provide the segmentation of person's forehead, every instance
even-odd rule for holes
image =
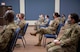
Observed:
[[[69,18],[72,16],[69,14],[68,17]]]

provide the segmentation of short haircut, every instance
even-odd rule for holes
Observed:
[[[48,19],[49,17],[49,15],[45,15],[47,16]]]
[[[78,23],[79,22],[79,18],[78,14],[74,13],[69,14],[71,15],[71,18],[75,20],[75,23]]]
[[[60,17],[60,15],[56,12],[53,14],[58,17]]]
[[[24,14],[22,13],[20,13],[21,17],[24,18]]]
[[[8,20],[8,22],[12,22],[14,19],[14,14],[10,12],[8,14],[7,12],[6,20]]]

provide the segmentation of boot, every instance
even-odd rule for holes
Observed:
[[[36,33],[30,33],[31,35],[36,36]]]
[[[41,41],[40,41],[34,46],[41,46]]]

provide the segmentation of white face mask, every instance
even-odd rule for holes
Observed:
[[[45,16],[45,20],[47,17],[48,16]]]
[[[71,20],[69,18],[68,20],[68,24],[71,24]]]
[[[71,24],[71,15],[68,15],[68,24]]]
[[[43,17],[43,15],[40,15],[40,17]]]
[[[42,17],[42,15],[39,15],[39,17]]]

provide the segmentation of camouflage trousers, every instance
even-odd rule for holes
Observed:
[[[40,27],[40,24],[35,24],[35,25],[34,29],[37,30],[41,29],[40,28],[39,25]]]
[[[51,43],[46,46],[47,52],[63,52],[62,47],[59,45],[55,45],[55,43]]]

